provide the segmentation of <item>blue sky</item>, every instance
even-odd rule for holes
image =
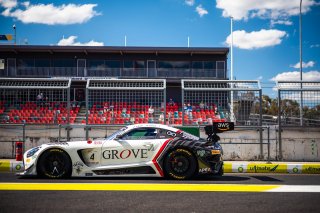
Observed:
[[[127,46],[154,46],[187,47],[187,36],[190,36],[190,47],[228,47],[228,37],[230,33],[230,16],[234,16],[234,76],[240,80],[253,80],[260,79],[264,87],[272,87],[275,80],[290,80],[299,79],[299,67],[295,66],[299,61],[299,0],[159,0],[83,0],[79,1],[41,0],[20,1],[14,0],[0,0],[0,34],[13,34],[12,25],[17,25],[17,42],[23,45],[26,41],[31,45],[91,45],[124,46],[124,36],[127,36]],[[316,0],[303,0],[303,42],[304,80],[320,80],[320,2]],[[272,89],[265,88],[264,93],[272,95]],[[230,61],[227,68],[230,69]]]

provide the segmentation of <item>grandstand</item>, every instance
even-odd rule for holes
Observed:
[[[227,81],[227,60],[228,48],[178,48],[156,47],[118,47],[34,46],[26,45],[20,46],[0,45],[0,59],[4,59],[5,63],[4,69],[0,71],[0,90],[1,94],[0,109],[0,123],[53,124],[86,124],[123,125],[141,123],[158,123],[178,125],[200,125],[209,124],[216,121],[231,120],[230,108],[231,100],[237,109],[235,120],[243,125],[248,119],[254,105],[253,100],[259,99],[259,94],[260,87],[257,82]],[[234,99],[230,99],[233,92]],[[249,95],[252,99],[248,100]]]

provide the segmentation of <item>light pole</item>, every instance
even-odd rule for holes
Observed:
[[[14,23],[13,27],[14,31],[14,43],[16,46],[16,25]]]
[[[230,19],[231,21],[230,25],[231,23],[231,36],[230,53],[230,72],[231,88],[231,95],[230,100],[231,98],[230,109],[230,113],[231,121],[234,122],[235,122],[234,109],[233,111],[234,107],[233,99],[233,93],[234,91],[232,90],[233,86],[233,81],[232,83],[233,79],[233,18],[231,15]]]
[[[300,47],[300,87],[301,91],[300,96],[300,126],[304,125],[303,124],[303,102],[302,81],[302,0],[300,0],[300,6],[299,23],[299,27],[300,31],[299,35]]]

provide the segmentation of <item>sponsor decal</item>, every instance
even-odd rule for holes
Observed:
[[[239,166],[241,167],[238,167],[238,172],[241,173],[244,171],[243,167]]]
[[[211,150],[211,154],[214,155],[221,154],[221,151],[219,150]]]
[[[85,165],[81,162],[79,161],[73,164],[73,168],[74,168],[78,175],[80,174],[84,166]]]
[[[169,173],[170,176],[176,179],[181,179],[179,180],[186,179],[186,176],[178,176],[172,173]]]
[[[199,169],[199,173],[208,173],[212,172],[211,168],[207,167],[205,168],[203,168]]]
[[[15,166],[15,169],[19,171],[22,167],[20,166],[22,165],[18,164]]]
[[[86,178],[87,177],[89,177],[93,176],[93,173],[85,173]]]
[[[302,173],[311,174],[320,174],[320,165],[318,164],[316,165],[303,165],[302,168]]]
[[[217,125],[218,129],[218,130],[225,131],[230,129],[229,124],[230,123],[218,123],[218,127]]]
[[[148,158],[148,149],[127,149],[123,150],[107,150],[103,151],[102,155],[104,159],[127,159],[131,157],[135,158],[139,158],[144,159]]]
[[[27,158],[26,161],[26,163],[30,163],[31,162],[31,158]]]
[[[271,164],[249,164],[247,168],[247,172],[259,173],[280,173],[287,172],[287,165],[283,164],[269,165]]]
[[[94,141],[94,145],[102,145],[103,142],[101,141]]]
[[[176,133],[171,131],[167,131],[167,135],[172,137],[176,137],[177,134]]]
[[[198,150],[197,153],[198,156],[203,157],[205,154],[205,150]]]
[[[296,167],[295,166],[292,170],[293,173],[298,173],[299,171],[300,170]]]

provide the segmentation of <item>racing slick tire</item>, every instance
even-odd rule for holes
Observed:
[[[41,155],[37,164],[37,172],[39,176],[53,179],[66,178],[70,177],[72,172],[72,165],[71,160],[67,153],[60,149],[56,148],[52,149],[50,149],[46,151]]]
[[[222,164],[217,174],[215,175],[219,176],[223,176],[224,174],[224,165]]]
[[[164,163],[164,169],[166,176],[172,179],[183,180],[192,178],[196,173],[197,166],[197,162],[195,158],[191,152],[185,149],[180,148],[170,151],[165,158]]]

